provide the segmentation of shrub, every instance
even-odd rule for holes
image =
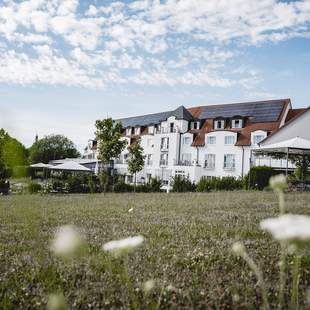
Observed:
[[[202,177],[198,183],[197,184],[197,191],[200,192],[219,191],[224,190],[228,191],[235,190],[239,190],[243,188],[244,187],[244,183],[242,179],[237,179],[233,177],[228,176],[226,177],[215,177],[211,179],[207,179],[206,177]]]
[[[248,174],[245,178],[245,187],[249,189],[255,189],[262,190],[269,186],[269,179],[273,176],[279,174],[279,172],[278,172],[272,168],[267,166],[258,166],[256,167],[252,167],[249,172]],[[249,176],[250,178],[250,185],[249,182]]]
[[[150,182],[148,183],[147,184],[148,187],[150,192],[159,192],[161,191],[161,187],[162,183],[160,179],[158,178],[151,178]]]
[[[10,184],[8,180],[0,179],[0,194],[7,195],[8,195],[10,188]]]
[[[41,191],[42,190],[42,186],[39,183],[35,182],[30,182],[28,186],[28,192],[31,194],[37,193]]]
[[[125,183],[126,182],[122,180],[118,180],[114,187],[114,191],[119,193],[126,192],[132,192],[133,190],[133,186],[129,184]]]
[[[21,178],[30,177],[32,175],[31,170],[32,169],[28,166],[16,166],[12,168],[12,172],[11,174],[13,178]]]
[[[175,192],[192,192],[196,190],[196,188],[195,184],[190,181],[189,178],[185,178],[181,176],[175,176],[172,181],[172,191]]]

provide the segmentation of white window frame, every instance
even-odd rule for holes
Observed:
[[[221,119],[217,120],[214,120],[214,129],[219,130],[221,130],[225,128],[225,120]],[[220,123],[220,127],[219,125]]]
[[[183,145],[190,145],[191,143],[191,138],[189,137],[183,137]]]
[[[214,145],[216,144],[216,136],[207,136],[207,144]],[[210,142],[213,141],[215,142]]]
[[[168,162],[169,156],[168,158],[168,153],[161,153],[160,156],[160,166],[168,166]]]
[[[257,134],[253,135],[253,143],[254,145],[258,145],[258,143],[260,143],[265,137],[264,135],[260,134]],[[259,140],[258,137],[262,138]],[[258,140],[260,141],[257,141]]]
[[[243,127],[243,119],[233,119],[232,122],[232,128],[237,129],[242,129]],[[238,125],[237,127],[236,122],[239,122],[237,123]]]
[[[161,150],[165,150],[168,151],[169,149],[169,137],[162,137],[161,140]]]
[[[130,136],[132,131],[132,128],[130,127],[126,129],[126,136]]]
[[[234,145],[236,143],[235,138],[235,136],[233,135],[227,135],[229,136],[225,136],[224,139],[224,144],[227,145]]]
[[[135,127],[134,132],[135,135],[139,135],[141,131],[140,127]]]
[[[223,167],[224,170],[234,170],[236,166],[236,158],[235,154],[224,154],[224,158]],[[230,160],[228,161],[227,159],[229,158]]]
[[[209,169],[215,169],[215,165],[216,155],[214,154],[205,154],[205,159],[204,168]]]
[[[190,153],[183,153],[181,156],[181,160],[182,164],[186,166],[190,166],[192,163],[192,154]]]
[[[200,128],[200,122],[198,121],[194,121],[196,122],[191,122],[191,130],[199,130]]]

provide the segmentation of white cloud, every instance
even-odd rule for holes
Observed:
[[[4,50],[7,43],[17,45],[11,50],[2,51],[0,81],[25,84],[34,83],[81,85],[88,87],[102,87],[111,83],[131,83],[153,85],[174,85],[178,84],[205,85],[216,87],[230,87],[237,84],[245,88],[258,81],[257,75],[253,76],[247,71],[233,73],[232,67],[228,70],[228,62],[233,62],[238,55],[237,51],[248,45],[262,46],[267,42],[278,42],[301,37],[310,38],[310,0],[303,0],[284,2],[277,0],[220,0],[168,0],[164,1],[152,0],[140,0],[129,2],[116,1],[103,5],[101,1],[91,2],[85,9],[80,0],[32,0],[18,1],[11,0],[4,2],[0,9],[0,45]],[[20,49],[27,46],[35,48],[39,58],[34,58],[29,52],[31,48]],[[4,69],[9,69],[10,73],[5,81]],[[14,73],[9,67],[9,63],[18,71]],[[63,65],[63,76],[58,73]]]

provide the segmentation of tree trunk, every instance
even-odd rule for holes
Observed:
[[[135,174],[134,187],[134,192],[136,192],[136,172]]]

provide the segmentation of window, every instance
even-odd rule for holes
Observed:
[[[152,166],[152,154],[148,154],[146,157],[146,162],[147,166]]]
[[[164,153],[160,155],[160,166],[168,166],[168,153]]]
[[[191,154],[189,153],[185,154],[182,154],[181,159],[181,164],[186,166],[190,166],[191,164]]]
[[[200,123],[198,122],[192,122],[191,125],[191,130],[198,130],[200,127]]]
[[[129,154],[124,154],[124,162],[127,163],[129,158]]]
[[[134,127],[134,133],[135,135],[139,135],[140,133],[140,127],[136,127],[135,129]]]
[[[215,120],[214,123],[214,129],[224,129],[225,127],[225,120]]]
[[[235,136],[225,136],[225,145],[231,145],[235,144]]]
[[[231,170],[235,169],[235,155],[233,154],[225,154],[224,157],[224,164],[223,168],[226,170]]]
[[[216,144],[216,137],[214,136],[208,136],[207,139],[207,144]]]
[[[173,133],[175,131],[174,128],[174,123],[170,123],[170,133]]]
[[[191,138],[189,137],[183,137],[183,145],[190,145],[191,141]]]
[[[253,144],[257,144],[261,142],[264,138],[264,136],[262,135],[254,135],[253,138]]]
[[[156,124],[154,127],[155,131],[155,133],[160,133],[160,129],[161,131],[160,126],[161,125]]]
[[[205,168],[210,169],[214,169],[215,167],[215,154],[206,154],[205,157]]]
[[[132,129],[131,128],[127,128],[126,131],[126,135],[129,136],[131,135]]]
[[[169,148],[169,139],[168,137],[164,137],[162,138],[161,139],[161,150],[168,150]]]
[[[154,126],[149,126],[148,129],[148,133],[150,134],[154,134]]]
[[[241,119],[233,119],[232,122],[232,128],[234,128],[239,129],[243,127],[243,120]]]

